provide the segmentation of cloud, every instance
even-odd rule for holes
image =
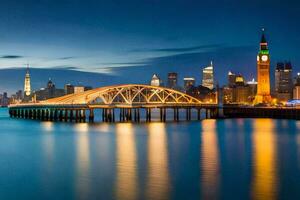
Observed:
[[[226,45],[222,44],[211,44],[209,45],[201,45],[189,47],[179,48],[154,48],[146,49],[148,48],[142,49],[136,49],[129,51],[132,52],[138,52],[136,53],[143,52],[153,52],[170,53],[181,53],[194,51],[205,50],[213,50],[224,47]]]
[[[73,66],[53,66],[51,67],[47,67],[51,69],[51,68],[54,69],[69,70],[77,70],[80,68]]]
[[[69,60],[75,58],[74,56],[70,56],[68,57],[61,57],[57,59],[59,60]]]
[[[143,65],[148,64],[145,62],[108,62],[104,63],[98,63],[101,65],[118,65],[116,66],[120,65],[124,66],[124,65],[128,66]]]
[[[15,55],[3,55],[1,56],[0,57],[2,59],[15,59],[22,58],[25,56]]]

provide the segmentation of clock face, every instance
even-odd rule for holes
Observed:
[[[262,57],[262,61],[264,61],[264,62],[268,60],[268,56],[264,55]]]

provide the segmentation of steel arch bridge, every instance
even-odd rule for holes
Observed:
[[[186,109],[186,120],[191,120],[191,109],[197,109],[197,119],[200,120],[201,109],[204,109],[206,113],[206,118],[208,118],[208,112],[210,117],[218,116],[218,105],[215,103],[205,103],[193,97],[181,92],[168,88],[136,84],[127,84],[125,85],[118,85],[102,87],[76,94],[72,94],[35,103],[15,104],[9,106],[9,113],[11,117],[30,119],[34,119],[56,121],[75,121],[77,122],[86,120],[86,114],[89,114],[88,118],[90,122],[94,122],[94,110],[98,109],[102,109],[102,121],[109,122],[115,122],[115,110],[119,110],[119,122],[132,121],[139,122],[143,113],[145,117],[147,123],[151,121],[151,110],[154,108],[160,110],[160,121],[166,121],[167,110],[172,108],[175,121],[179,121],[179,109]],[[142,112],[140,116],[140,109]]]
[[[194,105],[199,105],[203,104],[201,101],[191,96],[186,94],[169,88],[152,86],[148,85],[132,84],[128,84],[124,85],[118,85],[103,87],[98,88],[81,93],[77,94],[73,94],[51,99],[45,101],[41,101],[40,104],[53,105],[57,104],[62,105],[83,105],[94,106],[100,105],[111,106],[128,106],[159,105],[170,105],[174,106],[179,105],[183,106]]]

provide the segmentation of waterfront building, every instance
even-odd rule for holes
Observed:
[[[229,87],[233,87],[235,84],[236,78],[236,74],[235,74],[230,71],[228,73],[228,85]]]
[[[91,86],[84,86],[84,91],[92,90],[94,88]]]
[[[31,84],[30,79],[29,66],[27,65],[26,73],[25,77],[24,86],[24,98],[29,97],[30,97],[31,93]]]
[[[191,77],[186,77],[183,79],[184,83],[184,90],[187,91],[190,87],[195,86],[195,78]]]
[[[291,99],[293,90],[292,75],[292,66],[290,62],[284,62],[286,63],[280,62],[278,62],[275,71],[275,89],[277,100],[280,102],[285,102]]]
[[[233,103],[233,87],[231,87],[225,86],[224,88],[223,86],[222,93],[223,94],[222,96],[223,98],[222,97],[223,101],[223,104],[228,104]]]
[[[171,72],[172,73],[168,73],[168,86],[169,88],[173,88],[173,89],[177,87],[177,73]]]
[[[202,101],[202,102],[211,103],[215,103],[217,98],[216,99],[217,92],[201,85],[200,85],[196,87],[195,86],[191,86],[186,92],[187,94],[196,98]]]
[[[202,70],[202,86],[209,88],[211,91],[214,87],[214,72],[212,60],[210,64],[210,65],[206,67]]]
[[[158,76],[157,74],[153,74],[152,78],[150,82],[150,85],[153,86],[161,86],[161,80]]]
[[[247,84],[249,87],[249,97],[248,97],[251,103],[252,101],[253,103],[253,99],[254,100],[257,93],[257,83],[254,78],[252,80],[247,82]]]
[[[85,91],[85,87],[80,85],[76,86],[74,86],[74,94],[76,94],[81,93]]]
[[[74,92],[74,86],[71,84],[65,84],[64,89],[64,91],[66,95],[71,94],[75,93]]]
[[[265,103],[271,103],[272,99],[270,93],[270,57],[269,52],[268,45],[263,29],[263,31],[260,43],[260,48],[259,52],[257,56],[257,83],[258,81],[257,88],[257,93],[254,102],[254,104]]]
[[[236,85],[233,89],[233,101],[234,103],[243,104],[248,104],[249,102],[249,86],[245,84],[241,85]]]
[[[48,99],[58,97],[65,95],[65,93],[64,89],[57,89],[55,85],[51,79],[50,77],[47,83],[46,88],[42,88],[39,90],[34,92],[34,97],[35,101],[47,100]]]
[[[295,78],[295,82],[293,90],[293,99],[296,100],[300,100],[300,73],[297,73],[297,77]]]
[[[6,92],[2,93],[4,94],[0,94],[0,106],[3,107],[7,107],[9,104],[9,99]]]

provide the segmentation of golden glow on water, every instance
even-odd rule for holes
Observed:
[[[202,173],[201,189],[202,195],[201,195],[203,199],[215,199],[218,197],[217,190],[218,192],[219,182],[219,162],[218,141],[216,129],[216,120],[203,120],[201,123],[202,129],[201,138],[202,136],[201,142],[202,140],[201,150],[202,154],[201,165]]]
[[[148,123],[148,131],[149,135],[148,140],[148,168],[147,181],[146,194],[148,199],[168,199],[170,181],[168,163],[168,158],[167,139],[165,123],[161,123],[157,122],[158,123]]]
[[[48,132],[49,132],[53,131],[53,127],[54,123],[49,121],[45,122],[42,122],[43,129],[47,131]]]
[[[274,126],[275,121],[270,119],[257,119],[253,121],[253,149],[253,167],[254,179],[252,183],[252,197],[255,199],[259,199],[263,200],[270,199],[276,199],[276,181],[277,183],[276,161],[275,157],[276,151],[276,139],[274,131]]]
[[[100,132],[104,133],[108,133],[110,131],[111,125],[107,123],[103,123],[98,125],[97,126],[97,130]]]
[[[79,123],[81,124],[76,124],[74,130],[78,133],[76,136],[76,149],[77,171],[76,169],[77,174],[76,176],[78,180],[76,182],[76,190],[78,193],[78,199],[85,199],[88,197],[90,184],[89,186],[90,172],[90,159],[89,138],[89,133],[88,135],[89,128],[88,124],[84,123]]]
[[[129,123],[117,123],[116,126],[116,160],[117,164],[116,191],[116,199],[137,199],[137,187],[138,189],[137,180],[137,157],[135,139],[133,124]]]

